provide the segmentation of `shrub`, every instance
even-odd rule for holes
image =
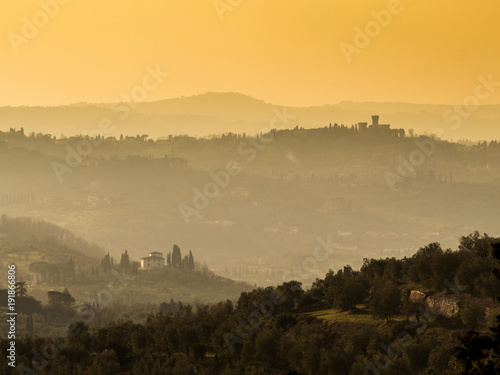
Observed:
[[[477,300],[469,299],[464,301],[460,310],[459,315],[462,322],[467,328],[473,329],[485,323],[486,315],[486,308],[484,302]]]

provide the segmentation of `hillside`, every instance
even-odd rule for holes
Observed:
[[[106,368],[108,373],[154,373],[155,369],[174,374],[220,374],[323,375],[338,374],[353,375],[386,373],[395,375],[405,373],[422,375],[432,373],[447,375],[499,373],[498,337],[500,305],[494,298],[500,294],[498,263],[500,259],[500,241],[476,232],[460,238],[458,250],[444,250],[435,242],[423,247],[411,258],[365,259],[361,270],[353,270],[348,264],[337,272],[331,271],[304,289],[301,282],[293,281],[241,293],[236,303],[227,300],[211,304],[196,303],[188,305],[172,301],[158,306],[149,304],[130,307],[118,302],[103,308],[90,305],[73,316],[64,312],[72,311],[67,303],[52,301],[33,320],[43,336],[36,339],[22,338],[19,347],[20,363],[30,368],[30,348],[48,342],[47,324],[43,324],[43,315],[59,333],[64,322],[79,321],[66,326],[66,338],[61,338],[59,344],[64,349],[56,359],[47,357],[44,368],[48,374],[65,369],[66,373],[72,373],[78,368],[93,372]],[[0,366],[6,374],[10,374],[5,358],[0,360]],[[23,321],[30,318],[22,314]]]
[[[266,103],[248,96],[236,93],[205,93],[207,94],[140,103],[85,103],[56,107],[0,107],[0,127],[6,129],[10,127],[23,128],[28,132],[41,132],[69,136],[81,134],[98,128],[103,119],[110,119],[116,128],[106,135],[112,136],[146,134],[153,138],[176,135],[204,136],[228,132],[254,134],[271,127],[270,124],[277,111],[281,112],[286,105],[287,113],[294,116],[290,123],[281,125],[286,128],[298,127],[313,128],[335,122],[349,126],[358,122],[369,121],[371,115],[379,114],[396,128],[414,129],[417,134],[429,134],[436,133],[436,129],[442,129],[451,140],[468,139],[473,140],[498,139],[497,127],[500,123],[500,105],[485,105],[463,115],[456,111],[455,106],[400,103],[350,102],[310,107],[292,107],[282,103]]]
[[[363,257],[394,256],[412,256],[422,240],[440,242],[446,247],[454,247],[461,233],[477,230],[498,235],[498,211],[491,208],[499,206],[500,148],[497,142],[464,145],[431,138],[370,134],[333,124],[326,127],[307,130],[299,128],[267,133],[260,138],[233,133],[207,139],[179,137],[156,141],[140,137],[100,139],[77,137],[58,139],[42,134],[30,135],[14,130],[0,134],[0,174],[10,176],[0,184],[0,211],[10,216],[43,218],[104,247],[116,258],[127,248],[134,260],[172,245],[172,238],[181,248],[196,249],[198,262],[209,264],[217,274],[253,284],[264,285],[281,280],[288,266],[300,264],[315,248],[317,239],[329,238],[336,246],[336,256],[318,265],[307,283],[346,262],[360,268]],[[234,169],[228,183],[196,209],[193,200],[214,184],[214,176],[225,176],[229,162],[236,162],[241,169]],[[431,145],[434,152],[409,171],[409,177],[401,177],[421,144]],[[69,150],[75,153],[86,142],[96,142],[91,152],[74,165]],[[53,165],[63,168],[59,176]]]
[[[69,231],[57,226],[38,219],[28,218],[12,218],[2,214],[0,218],[0,253],[4,269],[10,264],[16,264],[17,270],[17,276],[20,280],[31,281],[33,265],[44,262],[56,274],[55,279],[62,281],[71,276],[73,271],[66,269],[68,262],[72,261],[77,269],[89,267],[97,262],[104,254],[104,249],[96,244],[92,244],[83,239],[76,236]]]
[[[249,289],[249,285],[235,282],[227,278],[215,275],[206,265],[197,264],[192,272],[169,268],[146,271],[140,271],[123,275],[119,267],[111,272],[102,268],[101,261],[105,252],[103,248],[74,235],[69,231],[57,226],[40,220],[29,218],[11,218],[4,215],[0,218],[0,256],[5,270],[8,265],[15,264],[17,281],[26,281],[29,294],[46,303],[48,291],[68,288],[78,304],[109,298],[109,285],[118,284],[113,289],[113,303],[120,301],[125,304],[144,303],[159,304],[172,299],[187,302],[201,301],[206,303],[228,298],[236,298],[241,292]],[[119,288],[120,293],[114,293]]]

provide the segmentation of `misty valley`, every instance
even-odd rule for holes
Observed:
[[[283,273],[313,253],[318,238],[329,238],[337,249],[329,261],[317,262],[301,281],[312,281],[332,268],[341,268],[345,263],[359,268],[364,257],[401,257],[413,255],[424,242],[439,242],[445,247],[456,247],[460,236],[478,230],[492,234],[497,233],[495,222],[500,197],[496,194],[500,180],[500,146],[495,142],[466,145],[424,136],[405,136],[397,130],[377,132],[334,124],[323,128],[276,130],[254,136],[230,133],[219,136],[200,138],[174,136],[150,141],[147,136],[94,138],[78,136],[59,138],[14,130],[2,134],[2,174],[10,177],[1,183],[0,201],[3,213],[13,217],[41,218],[69,230],[91,242],[96,242],[117,257],[126,249],[137,259],[151,251],[167,252],[174,243],[196,252],[198,260],[220,275],[261,286],[280,281]],[[82,142],[94,145],[90,154],[72,160]]]
[[[498,264],[497,222],[500,199],[500,144],[496,142],[450,141],[381,123],[375,114],[370,125],[366,121],[349,126],[335,123],[316,128],[303,128],[285,116],[290,125],[253,134],[231,133],[200,137],[173,135],[151,140],[147,134],[134,136],[78,135],[59,137],[12,128],[0,134],[0,173],[3,177],[0,187],[0,245],[3,267],[15,264],[16,288],[2,288],[0,305],[6,317],[13,301],[17,304],[17,369],[44,374],[238,374],[243,373],[302,374],[398,374],[411,368],[432,373],[457,373],[467,368],[493,368],[488,360],[471,361],[470,353],[479,341],[491,357],[499,337],[488,333],[499,311],[500,281],[493,275]],[[7,337],[10,322],[6,318],[0,325]],[[10,340],[0,344],[13,352]],[[9,361],[0,361],[7,375]]]
[[[500,375],[500,96],[499,1],[374,0],[370,1],[160,0],[0,1],[0,193],[0,375]]]

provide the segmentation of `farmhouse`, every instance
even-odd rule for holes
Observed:
[[[165,260],[163,256],[163,253],[159,252],[150,252],[148,257],[145,257],[141,258],[141,268],[143,269],[160,268],[165,266]]]

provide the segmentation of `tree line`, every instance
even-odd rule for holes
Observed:
[[[391,320],[395,314],[408,314],[411,309],[401,297],[402,287],[409,286],[430,292],[438,292],[450,285],[446,280],[463,285],[463,295],[491,300],[494,294],[500,295],[498,263],[500,252],[494,238],[476,233],[461,238],[458,250],[442,250],[438,243],[425,246],[410,258],[365,259],[363,266],[358,272],[347,266],[337,272],[331,271],[322,279],[317,279],[308,290],[303,290],[301,282],[291,281],[275,287],[258,288],[242,294],[235,304],[228,300],[213,305],[169,303],[162,304],[160,311],[152,312],[143,323],[121,321],[93,330],[82,322],[72,323],[63,342],[50,338],[24,338],[18,344],[19,365],[32,368],[33,353],[43,353],[56,348],[57,355],[47,359],[40,357],[34,362],[40,374],[184,374],[236,374],[302,374],[313,375],[378,373],[373,364],[382,348],[398,341],[402,331],[408,337],[383,368],[386,374],[416,373],[420,374],[495,373],[499,371],[498,335],[500,324],[490,333],[464,332],[472,327],[460,317],[436,319],[427,323],[433,330],[446,329],[450,336],[444,338],[431,334],[419,334],[419,328],[409,320]],[[307,312],[335,307],[356,314],[360,303],[367,303],[371,315],[385,319],[384,326],[350,323],[329,325]],[[12,374],[4,358],[0,358],[0,366],[6,374]],[[55,296],[57,303],[68,304],[68,296]],[[0,340],[0,349],[7,349],[7,340]]]

